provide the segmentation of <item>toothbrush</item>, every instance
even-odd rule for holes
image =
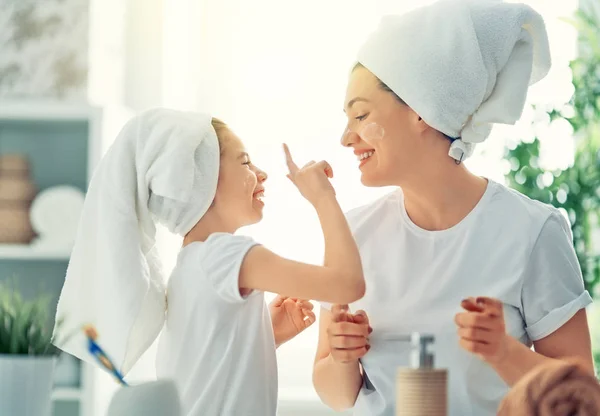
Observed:
[[[121,385],[128,386],[124,379],[123,375],[118,371],[116,367],[106,354],[98,344],[96,340],[98,336],[96,329],[91,325],[85,325],[82,329],[88,339],[88,349],[91,354],[96,358],[98,362],[112,374],[117,380]]]

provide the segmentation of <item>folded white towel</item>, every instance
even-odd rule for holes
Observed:
[[[358,61],[386,84],[432,127],[452,138],[460,138],[451,145],[450,155],[460,161],[471,155],[475,144],[482,142],[489,136],[493,123],[514,124],[520,117],[524,107],[528,86],[540,80],[548,73],[551,63],[547,34],[542,17],[526,4],[504,3],[498,0],[443,0],[402,15],[385,16],[380,25],[359,51]]]
[[[91,361],[82,333],[64,342],[61,336],[78,330],[82,325],[88,323],[95,326],[99,335],[98,341],[122,372],[126,373],[153,342],[164,324],[166,305],[165,280],[155,246],[156,222],[164,224],[174,233],[186,235],[207,211],[214,198],[217,185],[219,166],[219,143],[209,115],[178,112],[164,109],[156,109],[145,112],[128,122],[100,163],[91,181],[86,197],[75,243],[57,310],[57,321],[64,319],[62,327],[56,328],[54,341],[59,348],[86,361]]]

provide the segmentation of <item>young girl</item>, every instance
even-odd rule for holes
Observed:
[[[275,415],[277,399],[277,376],[275,348],[303,329],[305,319],[314,320],[309,304],[296,298],[348,303],[363,297],[365,285],[358,251],[329,180],[333,173],[327,162],[311,162],[299,169],[285,147],[289,178],[317,211],[325,239],[325,266],[315,266],[282,258],[247,237],[233,235],[238,228],[257,222],[262,218],[264,184],[268,176],[252,163],[239,138],[224,124],[206,115],[158,109],[145,112],[127,124],[100,164],[91,181],[78,234],[58,307],[57,317],[64,320],[61,331],[69,332],[88,322],[97,327],[100,343],[123,373],[128,372],[166,324],[158,346],[157,373],[160,378],[172,378],[177,385],[185,415]],[[169,230],[184,237],[183,246],[168,284],[168,309],[163,277],[155,250],[155,223],[164,224]],[[74,337],[57,346],[84,360],[91,360],[82,338]],[[262,291],[283,294],[292,298],[279,297],[271,309],[276,312],[270,317]],[[367,324],[358,330],[357,337],[367,337],[369,328]]]

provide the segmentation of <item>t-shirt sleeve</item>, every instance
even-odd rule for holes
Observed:
[[[585,289],[581,271],[576,254],[573,247],[571,230],[568,221],[558,212],[553,212],[543,226],[531,254],[524,278],[522,293],[522,311],[528,335],[532,342],[541,339],[551,334],[570,320],[577,312],[590,304],[592,300],[589,294]]]
[[[331,311],[332,305],[331,303],[321,301],[320,303],[319,301],[321,308],[322,308],[328,311]]]
[[[252,238],[245,236],[239,236],[222,233],[214,233],[206,240],[200,261],[206,275],[215,290],[225,301],[233,303],[240,303],[246,299],[240,294],[239,285],[239,275],[241,266],[246,255],[251,248],[258,244]]]

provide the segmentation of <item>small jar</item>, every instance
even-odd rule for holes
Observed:
[[[36,187],[31,178],[30,171],[30,165],[26,156],[20,155],[2,155],[0,158],[0,243],[9,244],[26,244],[31,242],[35,235],[31,223],[29,215],[31,204],[36,194]]]
[[[15,204],[4,203],[0,202],[0,243],[5,244],[27,244],[31,242],[35,236],[35,234],[32,228],[29,216],[29,208]]]

